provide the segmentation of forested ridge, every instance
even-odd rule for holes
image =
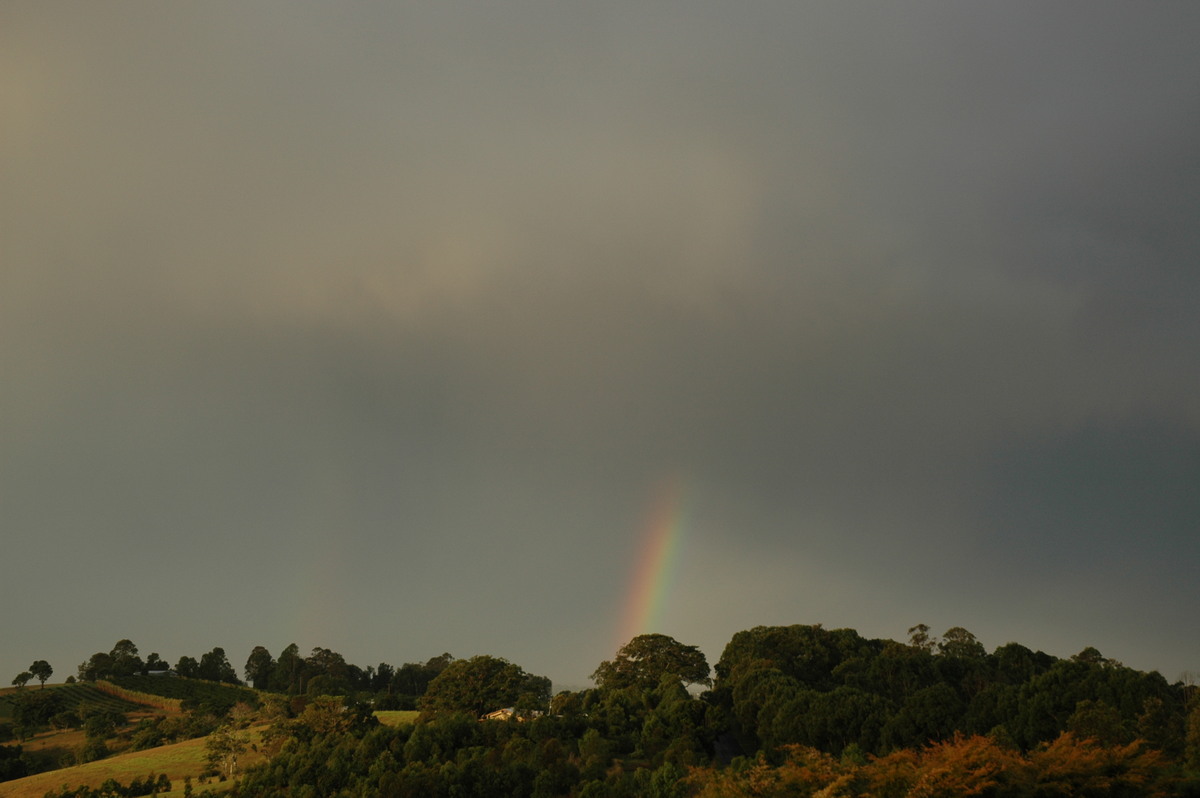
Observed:
[[[483,655],[458,660],[447,653],[421,663],[358,668],[326,648],[302,658],[293,644],[274,657],[262,646],[254,648],[243,671],[252,689],[189,704],[211,717],[213,775],[231,795],[333,796],[581,796],[920,795],[1200,795],[1200,694],[1187,677],[1171,684],[1161,674],[1128,668],[1090,647],[1065,659],[1009,642],[989,653],[971,633],[957,626],[936,638],[923,624],[910,628],[907,642],[864,638],[853,630],[794,625],[752,628],[735,634],[712,669],[699,649],[660,634],[637,636],[595,669],[592,689],[552,693],[550,681],[504,659]],[[185,695],[188,680],[151,675],[128,640],[97,656],[79,666],[80,680],[107,679],[137,689]],[[206,684],[239,682],[221,649],[204,660]],[[262,730],[253,745],[258,764],[238,770],[236,753],[251,745],[244,730],[252,723]],[[419,709],[412,723],[380,724],[376,710]]]

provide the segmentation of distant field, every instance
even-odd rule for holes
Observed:
[[[206,785],[199,784],[199,775],[207,769],[205,753],[205,737],[143,751],[119,754],[92,763],[40,773],[23,779],[0,783],[0,798],[43,798],[46,792],[66,786],[74,787],[83,786],[96,787],[111,777],[125,785],[136,778],[143,778],[149,774],[165,773],[172,782],[172,792],[159,794],[171,798],[182,798],[185,776],[191,775],[195,792],[206,788],[219,790],[222,784],[214,780]],[[114,702],[124,706],[123,712],[141,708],[113,698],[88,685],[77,684],[54,687],[65,692],[72,704]],[[82,732],[71,731],[39,736],[24,743],[28,750],[37,750],[47,745],[68,749],[82,741]],[[374,714],[382,723],[391,726],[415,723],[419,711],[379,711]],[[243,768],[252,764],[258,759],[253,753],[242,758]],[[5,703],[0,695],[0,706]]]
[[[165,773],[172,782],[172,791],[158,795],[180,797],[184,790],[184,777],[191,775],[195,792],[206,788],[219,789],[221,784],[214,780],[207,785],[199,785],[198,776],[207,769],[205,744],[207,737],[136,752],[121,754],[87,764],[47,772],[7,782],[0,782],[0,798],[42,798],[48,790],[56,790],[65,785],[72,787],[84,786],[97,787],[110,777],[124,784],[152,773]],[[249,753],[241,759],[243,767],[254,764],[259,757]]]
[[[223,784],[215,780],[201,786],[198,776],[207,769],[204,737],[142,751],[117,754],[96,762],[44,772],[22,779],[0,783],[0,798],[42,798],[47,791],[80,786],[97,787],[110,777],[124,784],[151,774],[165,773],[172,782],[173,790],[162,796],[183,796],[184,776],[192,776],[193,790],[211,789],[220,790]],[[257,702],[257,693],[248,688],[192,680],[161,677],[129,677],[120,680],[119,687],[144,694],[130,698],[152,700],[157,696],[165,697],[177,708],[179,700],[233,704],[237,701]],[[110,695],[91,683],[45,685],[63,698],[65,708],[94,707],[118,710],[134,722],[139,716],[173,714],[179,710],[155,709]],[[83,732],[77,729],[41,733],[22,743],[27,752],[54,760],[83,742]],[[11,698],[17,689],[0,690],[0,722],[11,721]],[[258,760],[258,755],[247,752],[240,762],[244,768]],[[415,717],[417,713],[396,712],[387,714]],[[39,691],[41,687],[25,687],[26,691]]]
[[[42,798],[47,791],[57,789],[65,785],[73,787],[82,786],[96,787],[111,777],[125,784],[136,778],[141,778],[150,773],[166,773],[172,782],[173,790],[169,795],[183,795],[183,777],[189,775],[193,777],[194,786],[198,786],[196,779],[207,767],[205,755],[205,737],[148,750],[120,755],[82,765],[47,772],[0,784],[0,798]]]
[[[46,685],[45,690],[54,692],[64,699],[66,709],[74,710],[83,705],[115,710],[124,714],[144,709],[142,706],[109,695],[86,683],[70,684]],[[17,692],[16,688],[0,691],[0,721],[7,722],[12,720],[12,707],[11,700]],[[23,691],[36,693],[41,691],[42,687],[26,687]]]
[[[414,723],[419,715],[419,711],[413,710],[396,710],[392,711],[377,711],[373,714],[383,724],[391,726],[397,726]]]

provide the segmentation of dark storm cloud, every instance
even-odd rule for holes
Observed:
[[[1043,567],[1052,572],[1090,572],[1096,564],[1145,564],[1179,587],[1186,584],[1191,565],[1200,554],[1195,534],[1200,505],[1193,488],[1200,475],[1200,442],[1194,432],[1174,425],[1132,420],[1118,427],[1087,426],[1055,437],[1016,442],[996,457],[995,493],[988,513],[1001,533],[988,557],[1011,557],[1014,549],[1036,548],[1044,553]]]
[[[228,648],[329,645],[364,663],[488,651],[577,682],[607,655],[653,486],[673,472],[688,482],[690,536],[668,620],[715,657],[733,631],[759,623],[822,622],[895,637],[914,622],[971,627],[990,647],[1014,638],[1064,655],[1090,644],[1140,667],[1185,668],[1200,652],[1116,617],[1114,594],[1182,626],[1195,589],[1178,577],[1197,514],[1183,487],[1194,480],[1197,429],[1197,141],[1200,115],[1193,5],[1066,5],[671,8],[264,6],[129,7],[118,13],[42,4],[0,11],[1,209],[4,529],[11,557],[31,559],[53,540],[65,586],[46,611],[61,622],[131,563],[156,605],[114,597],[102,632],[77,657],[126,635],[171,657],[198,653],[191,627]],[[1088,583],[1123,559],[1134,564],[1103,591]],[[22,623],[11,639],[47,646],[35,622]],[[395,643],[382,648],[361,617],[378,618]],[[33,588],[23,577],[0,585],[10,603]]]

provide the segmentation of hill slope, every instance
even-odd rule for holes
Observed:
[[[205,744],[207,738],[199,738],[147,750],[118,755],[90,763],[38,774],[0,784],[0,798],[42,798],[48,790],[56,790],[65,785],[97,787],[110,777],[124,784],[152,773],[165,773],[172,782],[172,792],[159,794],[182,796],[185,776],[191,776],[194,782],[207,767]]]

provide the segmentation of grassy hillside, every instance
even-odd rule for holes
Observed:
[[[108,758],[83,765],[54,769],[61,761],[73,761],[73,754],[86,740],[80,729],[43,730],[20,743],[32,769],[45,771],[22,779],[0,783],[0,798],[12,795],[41,797],[49,790],[82,786],[96,787],[108,779],[115,779],[123,784],[154,774],[166,773],[176,788],[171,794],[182,795],[184,777],[191,775],[199,792],[199,775],[206,769],[204,737],[135,752],[123,753],[129,746],[129,733],[139,719],[155,717],[180,718],[184,707],[195,706],[205,712],[222,713],[237,702],[258,703],[257,694],[251,689],[194,680],[151,677],[121,679],[120,685],[103,682],[47,685],[44,693],[56,696],[62,709],[81,712],[103,709],[118,711],[131,722],[122,729],[122,737],[108,740],[109,747],[117,752]],[[0,692],[0,723],[10,720],[13,703],[17,690],[13,689]],[[24,693],[41,693],[41,688],[27,688]]]
[[[97,787],[110,778],[124,784],[151,774],[166,774],[173,784],[171,792],[159,794],[165,796],[183,796],[185,776],[191,776],[194,791],[199,792],[203,789],[219,790],[223,785],[215,779],[204,785],[199,782],[200,774],[208,770],[205,745],[207,738],[199,738],[142,751],[119,754],[92,763],[49,771],[13,781],[0,783],[0,798],[42,798],[47,791],[80,786]],[[47,745],[68,748],[83,741],[82,731],[65,731],[40,735],[24,743],[26,750],[37,750]],[[393,726],[413,723],[419,713],[415,711],[387,711],[375,713],[381,723]],[[258,755],[248,752],[241,759],[243,769],[258,761]],[[262,729],[251,729],[251,735],[256,741]],[[75,691],[78,696],[91,696],[89,692]]]
[[[118,755],[91,763],[47,772],[7,782],[0,783],[0,798],[42,798],[47,791],[59,789],[65,785],[72,787],[82,786],[97,787],[111,777],[124,784],[152,773],[165,773],[172,782],[172,792],[159,795],[183,796],[184,776],[191,776],[195,787],[199,787],[198,778],[207,768],[205,745],[205,737],[148,750]]]
[[[414,710],[392,710],[388,711],[377,711],[373,714],[383,724],[391,726],[398,726],[406,724],[414,724],[421,712]]]

